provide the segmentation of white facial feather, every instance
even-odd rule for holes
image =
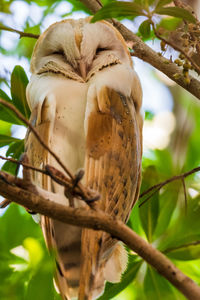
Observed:
[[[74,72],[80,74],[79,65],[80,60],[85,66],[86,72],[91,74],[104,67],[106,59],[110,64],[114,63],[118,60],[125,64],[130,65],[130,57],[125,49],[126,48],[125,44],[119,41],[119,35],[116,30],[109,26],[108,23],[98,22],[94,24],[88,23],[88,19],[81,19],[79,23],[72,20],[68,20],[52,25],[40,38],[37,44],[40,44],[40,48],[36,46],[31,65],[31,71],[38,74],[39,70],[50,62],[53,62],[64,69],[67,64],[74,68]],[[81,40],[79,46],[76,39]],[[113,61],[109,59],[113,57]],[[86,80],[90,80],[88,76]],[[92,71],[94,67],[94,72]]]
[[[94,60],[98,57],[99,57],[106,52],[107,54],[111,53],[115,53],[115,54],[118,58],[124,62],[129,63],[130,63],[129,56],[125,53],[123,45],[120,43],[115,31],[107,25],[103,23],[98,22],[94,24],[86,24],[83,28],[83,37],[81,45],[81,53],[83,57],[84,60],[88,66],[91,66],[93,61]]]
[[[36,55],[32,65],[34,65],[36,73],[44,64],[50,61],[62,61],[62,63],[70,63],[75,69],[77,66],[77,62],[80,58],[80,54],[75,41],[75,34],[74,29],[69,22],[62,22],[64,23],[57,24],[55,29],[52,25],[50,30],[47,31],[40,45],[39,49],[36,47]]]

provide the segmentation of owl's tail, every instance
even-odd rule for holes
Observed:
[[[81,268],[79,288],[79,300],[92,300],[97,298],[103,292],[104,288],[105,280],[103,273],[104,266],[103,266],[102,262],[100,266],[100,253],[102,241],[102,231],[95,231],[91,229],[83,229],[82,234],[82,244],[81,263],[82,261]]]
[[[89,229],[83,229],[82,234],[82,243],[81,264],[81,268],[79,288],[79,296],[78,300],[92,300],[96,299],[103,293],[104,289],[105,282],[108,281],[114,283],[116,283],[120,281],[122,273],[125,271],[127,265],[128,259],[127,251],[121,243],[111,239],[107,236],[107,241],[111,247],[106,247],[106,235],[101,231],[96,231]]]

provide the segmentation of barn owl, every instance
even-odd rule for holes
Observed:
[[[87,187],[100,193],[100,198],[97,202],[97,207],[114,217],[126,222],[133,206],[138,197],[140,184],[142,120],[140,112],[142,94],[140,82],[134,70],[128,48],[119,32],[109,22],[103,21],[92,24],[89,18],[77,20],[68,19],[51,25],[39,38],[34,49],[31,61],[31,69],[32,75],[27,88],[27,97],[31,112],[31,122],[43,140],[59,157],[71,172],[75,174],[82,167],[85,171],[82,183]],[[98,298],[103,292],[106,281],[119,282],[127,263],[127,254],[122,244],[105,232],[82,228],[66,224],[41,216],[41,224],[47,246],[56,252],[56,268],[55,281],[62,298],[67,299],[89,300]],[[29,133],[26,140],[26,149],[30,163],[36,167],[43,167],[47,164],[52,165],[59,170],[64,171],[50,154],[42,147],[33,134]],[[65,197],[63,188],[45,175],[33,172],[32,179],[36,186],[56,194],[58,202],[70,206],[69,200]],[[74,207],[87,206],[82,200],[74,199]]]

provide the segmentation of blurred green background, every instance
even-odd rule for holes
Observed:
[[[141,80],[144,94],[143,106],[144,114],[144,120],[143,176],[141,192],[156,184],[173,176],[191,170],[200,164],[199,145],[200,119],[200,108],[199,101],[155,69],[145,63],[134,58],[135,67]],[[128,225],[141,236],[171,259],[175,265],[200,285],[200,194],[199,173],[195,173],[185,179],[187,199],[185,197],[182,181],[175,181],[165,186],[154,194],[144,205],[138,206],[144,201],[146,197],[140,199],[133,209]],[[45,245],[39,225],[34,222],[32,217],[21,207],[11,203],[9,207],[0,211],[0,300],[7,300],[55,300],[61,299],[53,287],[53,278],[54,266]],[[12,103],[28,118],[30,113],[26,102],[25,89],[30,77],[29,66],[32,51],[36,40],[28,38],[21,38],[15,33],[1,30],[0,35],[0,98]],[[23,31],[39,34],[52,23],[66,17],[79,18],[90,14],[81,2],[75,0],[67,1],[10,1],[0,0],[0,27],[7,26]],[[98,299],[105,300],[113,299],[118,300],[160,299],[165,300],[185,299],[175,288],[133,252],[129,251],[129,265],[119,284],[106,284],[105,293]],[[23,151],[23,141],[26,129],[12,112],[0,106],[0,155],[11,157],[18,159]],[[170,48],[163,52],[160,49],[160,43],[151,31],[148,34],[148,28],[139,29],[140,24],[146,19],[142,17],[130,16],[126,18],[119,17],[123,23],[141,37],[150,46],[167,57],[177,58],[178,54]],[[17,168],[14,164],[0,160],[0,166],[3,170],[14,174]],[[136,4],[153,7],[158,1],[147,1],[137,0]],[[165,16],[157,20],[158,24],[164,20],[167,24],[176,20]],[[104,4],[112,2],[104,0]]]

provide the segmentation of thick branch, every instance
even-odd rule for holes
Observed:
[[[67,207],[63,205],[52,202],[40,196],[8,183],[3,179],[5,173],[1,171],[0,174],[0,194],[10,200],[24,206],[28,209],[58,220],[66,223],[83,227],[92,228],[96,230],[102,230],[108,232],[114,237],[122,241],[158,271],[162,275],[167,279],[189,299],[194,300],[200,299],[200,288],[188,277],[173,265],[173,263],[160,252],[154,248],[139,236],[122,222],[116,218],[113,218],[105,213],[91,209],[77,208]],[[11,175],[6,174],[6,178],[11,182],[14,182],[15,178]]]
[[[20,38],[25,37],[33,38],[38,39],[39,37],[40,36],[35,34],[23,32],[12,28],[10,27],[4,26],[0,26],[0,30],[8,31],[16,33],[20,35]]]
[[[119,31],[121,33],[125,40],[132,41],[134,44],[133,48],[135,56],[150,64],[165,74],[171,79],[188,91],[199,99],[200,99],[200,82],[196,79],[190,76],[190,83],[186,85],[182,71],[176,64],[161,56],[156,52],[148,46],[137,36],[123,25],[119,22],[114,19],[110,20],[113,24]],[[92,13],[96,13],[102,6],[95,0],[79,0],[82,2],[90,9]],[[178,73],[178,76],[173,76]]]

